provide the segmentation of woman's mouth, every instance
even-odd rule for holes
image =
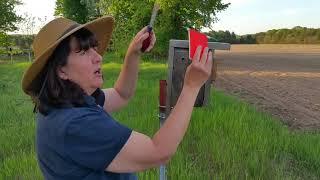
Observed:
[[[93,73],[98,76],[102,76],[101,68],[100,68]]]

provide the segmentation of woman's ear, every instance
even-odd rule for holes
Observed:
[[[60,78],[64,80],[68,80],[68,77],[66,72],[66,68],[64,67],[59,66],[57,69],[57,74],[59,77]]]

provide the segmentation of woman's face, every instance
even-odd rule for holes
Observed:
[[[59,68],[58,73],[61,79],[68,80],[78,84],[88,95],[91,95],[97,88],[101,88],[103,84],[102,70],[101,69],[102,59],[101,55],[97,53],[96,48],[91,47],[85,51],[83,50],[79,52],[79,47],[78,42],[76,38],[72,37],[70,42],[70,46],[71,50],[69,55],[67,59],[67,63],[64,67]]]

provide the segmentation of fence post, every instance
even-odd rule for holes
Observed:
[[[28,54],[29,62],[31,62],[31,54],[30,50],[28,50]]]
[[[10,52],[10,57],[11,63],[13,63],[12,50],[11,46],[9,50]]]

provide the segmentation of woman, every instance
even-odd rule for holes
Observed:
[[[101,90],[103,82],[102,71],[102,56],[111,37],[114,21],[112,17],[106,16],[83,25],[78,24],[65,18],[59,18],[50,22],[42,28],[34,40],[33,47],[35,55],[35,60],[25,73],[22,82],[23,91],[31,96],[35,104],[37,115],[36,147],[38,162],[45,179],[136,179],[135,172],[158,166],[167,163],[174,154],[187,129],[195,100],[200,88],[209,77],[212,64],[212,53],[205,49],[201,58],[201,47],[198,48],[192,63],[188,68],[185,77],[183,89],[176,105],[162,127],[152,138],[132,130],[114,120],[109,113],[116,111],[127,105],[130,98],[134,95],[138,73],[138,68],[142,44],[149,35],[147,28],[143,28],[134,38],[129,46],[120,75],[113,88]],[[151,43],[146,52],[152,49],[156,40],[156,36],[152,33]]]

